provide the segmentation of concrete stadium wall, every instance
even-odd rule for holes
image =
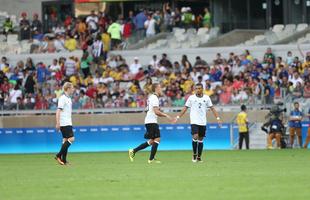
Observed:
[[[73,115],[73,124],[76,126],[85,126],[108,125],[133,125],[144,124],[145,113],[130,113],[126,114],[81,114]],[[0,128],[18,128],[41,127],[55,127],[55,115],[29,115],[27,116],[4,116],[0,118]],[[249,120],[252,122],[264,122],[264,117],[268,111],[262,111],[249,111]],[[224,112],[219,114],[225,123],[230,123],[233,119],[238,112]],[[177,122],[180,124],[189,124],[189,117],[188,113]],[[216,123],[216,119],[214,117],[212,113],[207,113],[208,122],[212,123]],[[159,118],[159,123],[164,124],[169,124],[170,122],[165,118]],[[172,116],[176,116],[178,113],[171,113]]]
[[[113,51],[109,53],[111,54],[122,55],[126,60],[128,64],[133,63],[134,57],[138,56],[141,64],[147,65],[150,61],[152,59],[152,55],[156,55],[160,58],[162,53],[167,53],[169,58],[172,61],[181,61],[182,55],[187,55],[189,60],[194,63],[196,55],[200,57],[210,63],[215,59],[216,53],[221,53],[223,57],[228,58],[229,52],[234,52],[237,54],[242,54],[247,48],[255,58],[262,59],[267,47],[271,47],[276,56],[281,56],[285,58],[288,50],[292,51],[293,55],[301,57],[296,45],[271,45],[269,46],[257,46],[241,47],[237,46],[233,47],[212,47],[206,48],[184,49],[171,49],[149,50],[143,49],[137,50],[117,51]],[[82,57],[82,51],[77,51],[73,53],[42,54],[11,54],[5,55],[9,58],[10,64],[15,65],[20,59],[25,61],[27,57],[32,57],[35,63],[41,61],[47,64],[51,64],[54,58],[74,56]],[[305,52],[310,50],[310,44],[305,44],[301,45],[301,49]]]
[[[38,13],[40,18],[41,18],[42,14],[41,13],[41,3],[45,1],[51,1],[49,0],[0,0],[1,4],[0,11],[4,11],[8,12],[9,15],[16,15],[18,20],[22,12],[27,12],[30,19],[32,19],[32,15],[35,13]]]

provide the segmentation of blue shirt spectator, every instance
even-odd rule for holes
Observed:
[[[146,15],[145,14],[143,10],[142,12],[141,12],[138,14],[137,15],[135,18],[135,25],[137,29],[144,29],[144,24],[147,19]]]
[[[290,120],[289,122],[289,126],[293,128],[301,128],[302,126],[301,121],[299,120]],[[291,118],[295,118],[300,117],[300,119],[303,115],[303,113],[298,109],[293,109],[295,110],[291,111],[290,116]]]
[[[37,79],[38,83],[44,83],[49,75],[50,75],[50,73],[47,68],[46,68],[44,64],[42,64],[42,63],[38,65],[37,68]]]

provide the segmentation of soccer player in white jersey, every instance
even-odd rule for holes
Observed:
[[[213,106],[212,102],[209,96],[203,94],[203,84],[199,83],[195,85],[195,94],[190,96],[187,100],[184,107],[178,116],[176,117],[175,122],[184,115],[188,108],[190,108],[190,119],[192,138],[192,142],[193,154],[192,161],[195,162],[202,162],[201,156],[203,149],[203,140],[205,136],[207,120],[206,115],[209,108],[213,113],[217,120],[220,126],[221,126],[222,122],[217,112]]]
[[[146,132],[144,136],[144,138],[148,140],[148,141],[141,144],[135,148],[129,150],[129,157],[131,162],[135,161],[134,160],[134,157],[137,152],[146,148],[149,146],[152,146],[150,156],[148,162],[149,163],[160,163],[160,161],[155,159],[155,157],[159,143],[160,143],[160,132],[158,122],[158,116],[161,117],[167,117],[169,120],[173,120],[169,115],[164,113],[160,111],[159,106],[159,98],[162,94],[162,90],[160,84],[156,83],[152,85],[152,90],[153,94],[152,94],[148,97],[147,106],[147,113],[145,118],[145,122]]]
[[[73,94],[74,90],[72,83],[68,82],[66,82],[63,86],[63,93],[58,100],[58,107],[56,113],[56,129],[61,131],[63,139],[62,146],[59,152],[56,156],[55,158],[60,165],[64,165],[68,164],[67,160],[66,160],[68,149],[70,146],[74,141],[74,136],[72,126],[72,104],[71,97],[69,97]]]

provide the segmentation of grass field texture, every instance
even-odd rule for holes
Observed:
[[[232,200],[249,199],[254,200],[258,199],[269,200],[305,200],[310,198],[310,150],[301,150],[241,151],[204,151],[204,163],[191,163],[191,151],[157,152],[162,164],[146,164],[150,152],[138,152],[134,163],[129,162],[127,152],[103,153],[73,153],[68,156],[71,166],[62,166],[58,165],[51,154],[5,155],[0,155],[0,200],[79,200],[98,199],[102,200],[119,199],[129,200],[150,199],[164,200],[169,199],[177,200],[190,199],[219,199]]]

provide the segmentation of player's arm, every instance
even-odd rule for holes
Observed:
[[[179,115],[178,114],[176,118],[178,119],[182,117],[186,112],[188,108],[187,106],[184,106]]]
[[[213,114],[217,120],[220,127],[222,125],[222,121],[220,117],[219,116],[219,115],[216,110],[212,105],[210,108]]]
[[[154,112],[157,116],[161,117],[165,117],[169,119],[170,121],[172,119],[169,115],[161,111],[160,111],[159,107],[153,107]]]
[[[59,130],[60,128],[60,114],[62,111],[62,109],[58,108],[56,112],[56,129]]]

